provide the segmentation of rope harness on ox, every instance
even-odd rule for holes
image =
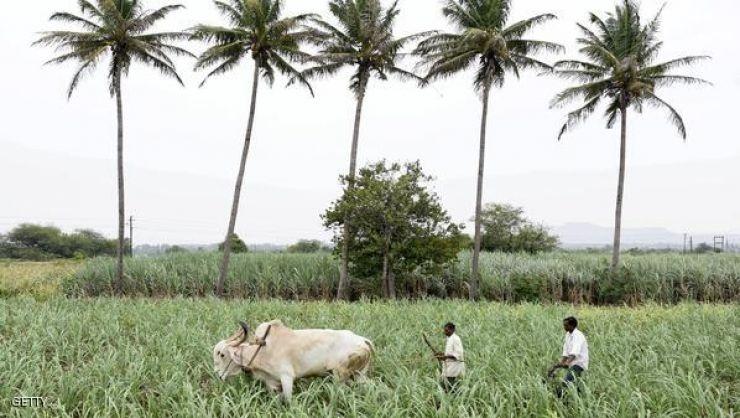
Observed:
[[[242,365],[241,350],[237,351],[237,362],[244,373],[248,373],[252,371],[251,366],[259,352],[261,351],[262,347],[266,346],[266,339],[270,332],[272,325],[269,324],[262,338],[257,337],[255,343],[247,343],[247,345],[254,345],[258,346],[254,353],[246,365]],[[230,346],[237,347],[243,344],[248,335],[249,328],[246,323],[240,321],[244,333],[241,340],[230,343]],[[223,379],[234,362],[234,358],[230,356],[230,359],[222,374],[218,376]]]

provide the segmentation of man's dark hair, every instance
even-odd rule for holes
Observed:
[[[444,328],[449,328],[454,332],[456,327],[455,326],[453,323],[449,322],[444,325]]]
[[[575,328],[577,328],[578,324],[578,320],[575,317],[571,316],[566,318],[562,321],[574,327]]]

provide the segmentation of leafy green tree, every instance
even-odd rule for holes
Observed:
[[[712,246],[706,243],[701,243],[695,247],[693,251],[695,253],[699,254],[703,254],[717,252]]]
[[[234,233],[231,237],[229,244],[229,246],[232,252],[237,254],[242,253],[246,253],[249,251],[246,244],[238,235]],[[224,251],[226,247],[223,242],[219,244],[218,249],[220,251]]]
[[[66,236],[69,248],[68,253],[66,257],[82,258],[93,257],[101,255],[109,255],[114,256],[116,253],[116,241],[107,239],[101,234],[95,231],[87,229],[82,229]],[[129,238],[124,241],[125,247],[125,255],[130,255]],[[79,254],[75,257],[75,253]]]
[[[323,216],[325,226],[334,230],[337,251],[341,251],[345,236],[342,228],[349,212],[353,218],[353,233],[347,247],[352,273],[358,277],[368,279],[380,277],[383,297],[396,298],[396,276],[403,277],[417,270],[436,271],[456,258],[464,243],[460,230],[462,226],[451,223],[450,218],[441,206],[437,195],[427,190],[427,183],[433,179],[424,174],[419,163],[397,164],[388,165],[382,161],[361,169],[355,180],[355,188],[345,188],[345,194],[331,206]],[[350,180],[349,176],[342,176],[343,185],[347,185]]]
[[[562,46],[551,42],[528,39],[527,34],[534,28],[557,17],[551,14],[542,14],[507,26],[512,0],[446,0],[442,10],[444,15],[458,30],[454,33],[435,33],[419,44],[415,52],[422,56],[422,64],[430,68],[424,80],[428,81],[452,76],[475,68],[474,90],[481,95],[482,107],[475,215],[474,248],[471,267],[470,298],[474,300],[479,297],[479,257],[482,239],[481,232],[481,216],[487,123],[490,93],[493,87],[503,87],[507,73],[512,73],[518,78],[521,71],[529,69],[548,70],[552,67],[532,56],[543,51],[558,52],[563,50]]]
[[[513,237],[517,234],[519,229],[527,222],[523,209],[507,204],[501,204],[489,203],[483,207],[481,214],[482,242],[481,249],[487,251],[494,251],[511,252]]]
[[[180,5],[170,5],[147,11],[139,0],[96,0],[95,4],[87,0],[78,0],[80,15],[63,12],[54,13],[50,20],[73,24],[80,27],[82,31],[45,31],[34,44],[55,47],[61,54],[46,64],[65,64],[73,61],[79,65],[68,88],[67,94],[70,98],[82,79],[94,71],[105,58],[110,58],[107,75],[110,95],[116,98],[117,114],[118,236],[117,257],[117,268],[115,286],[120,292],[123,282],[123,258],[125,250],[125,208],[124,199],[122,79],[127,76],[133,61],[157,69],[163,75],[182,83],[170,55],[191,56],[188,51],[171,43],[187,36],[180,32],[168,32],[150,33],[150,29],[174,11],[184,7]]]
[[[104,255],[112,256],[116,254],[116,241],[107,239],[99,233],[89,230],[79,230],[69,234],[65,234],[58,227],[32,224],[21,224],[10,231],[0,244],[3,249],[3,257],[19,259],[40,260],[55,258],[83,258]]]
[[[312,37],[312,31],[304,27],[304,23],[314,15],[306,14],[288,17],[282,17],[283,0],[215,0],[214,4],[226,19],[227,26],[198,25],[192,31],[191,39],[203,41],[212,45],[198,57],[195,69],[200,70],[210,68],[209,72],[201,84],[202,87],[207,80],[214,76],[226,73],[237,68],[243,59],[251,58],[254,67],[253,71],[250,109],[244,143],[232,201],[232,205],[223,252],[223,257],[216,286],[216,294],[222,296],[232,250],[229,239],[234,233],[245,169],[252,137],[260,76],[270,85],[274,83],[276,71],[300,82],[310,90],[310,86],[302,74],[292,66],[291,62],[304,62],[311,56],[300,48]]]
[[[8,241],[18,248],[33,248],[43,253],[50,255],[56,255],[63,246],[63,236],[62,232],[59,228],[51,226],[44,226],[32,224],[21,224],[8,233]]]
[[[549,230],[545,226],[529,223],[527,223],[520,228],[518,232],[513,238],[513,250],[517,252],[525,252],[533,254],[552,251],[558,247],[559,241],[558,237],[550,234]]]
[[[287,253],[315,253],[331,249],[327,247],[321,241],[317,240],[300,240],[287,248]]]
[[[568,114],[567,120],[560,132],[559,138],[571,129],[588,118],[603,102],[606,106],[607,127],[612,128],[619,118],[621,124],[620,163],[616,203],[614,236],[611,268],[614,273],[619,266],[620,256],[621,226],[625,171],[627,116],[629,108],[640,114],[645,105],[665,109],[670,120],[685,141],[687,134],[683,120],[679,113],[656,93],[658,88],[672,86],[676,84],[708,84],[705,80],[695,77],[671,74],[673,70],[710,58],[706,56],[688,56],[658,63],[656,59],[663,45],[658,36],[660,25],[660,12],[650,21],[643,25],[638,7],[630,0],[623,0],[613,13],[607,13],[606,18],[602,18],[593,13],[589,14],[592,28],[578,24],[583,36],[576,41],[581,47],[580,51],[585,57],[585,61],[567,60],[556,63],[554,74],[581,83],[559,93],[552,102],[552,107],[560,107],[579,99],[584,102],[582,107]]]
[[[525,217],[523,209],[507,204],[501,204],[489,203],[483,208],[481,216],[482,230],[482,249],[486,251],[517,252],[524,252],[535,253],[554,250],[558,244],[558,238],[550,234],[545,226],[534,224]]]
[[[399,10],[395,1],[385,10],[379,0],[332,0],[329,4],[330,10],[338,24],[334,25],[320,19],[312,19],[317,28],[315,40],[320,50],[315,59],[317,65],[304,71],[303,75],[308,78],[332,76],[345,67],[351,67],[353,71],[350,81],[350,89],[354,94],[356,101],[349,170],[346,187],[351,190],[354,186],[362,110],[369,82],[372,77],[387,81],[389,75],[402,79],[422,80],[413,73],[398,67],[398,62],[402,57],[401,51],[408,44],[424,34],[419,34],[396,38],[393,32]],[[337,299],[344,299],[348,297],[349,285],[348,250],[346,246],[341,248],[341,265]],[[343,221],[344,233],[343,245],[351,240],[351,214],[347,213],[348,218]]]

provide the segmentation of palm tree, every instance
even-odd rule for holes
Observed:
[[[138,0],[97,0],[96,5],[86,0],[78,0],[80,15],[63,12],[54,13],[49,20],[79,25],[81,31],[45,31],[33,45],[54,46],[61,54],[45,64],[62,64],[73,61],[79,65],[68,88],[67,95],[69,99],[83,78],[91,73],[105,59],[109,57],[108,73],[109,93],[116,99],[117,111],[117,167],[118,189],[118,234],[116,279],[114,286],[118,292],[122,291],[125,219],[123,155],[123,123],[122,80],[128,73],[131,63],[135,61],[157,69],[165,76],[174,79],[182,85],[182,81],[170,56],[193,56],[188,51],[170,43],[187,37],[184,33],[176,32],[147,33],[153,26],[167,17],[170,13],[184,7],[180,5],[168,5],[152,11],[146,11]]]
[[[474,250],[472,260],[469,295],[472,300],[478,299],[479,287],[479,257],[481,246],[481,214],[487,122],[490,93],[493,87],[503,87],[507,73],[512,73],[518,78],[521,71],[528,69],[548,70],[552,67],[532,56],[541,52],[560,52],[564,48],[556,43],[529,39],[525,36],[532,29],[557,17],[552,14],[543,14],[508,25],[511,0],[445,0],[442,12],[457,29],[457,33],[437,33],[420,43],[415,51],[422,56],[421,64],[429,67],[425,80],[449,77],[475,67],[474,90],[481,95],[482,108],[475,216]]]
[[[381,80],[387,80],[389,75],[395,76],[403,80],[412,79],[423,81],[420,77],[397,66],[398,61],[405,55],[400,52],[408,44],[424,34],[417,34],[399,38],[394,37],[393,29],[399,12],[396,0],[385,10],[379,0],[332,0],[329,4],[330,11],[339,25],[334,25],[320,19],[312,19],[317,29],[315,42],[321,49],[314,59],[317,65],[304,71],[303,75],[307,78],[322,77],[333,75],[345,67],[353,68],[349,89],[354,93],[356,104],[347,187],[350,191],[354,186],[355,179],[359,137],[363,105],[370,79],[374,76]],[[340,278],[337,293],[337,299],[347,299],[349,294],[348,246],[351,238],[350,219],[346,218],[343,225]]]
[[[608,13],[604,20],[591,12],[590,19],[593,29],[578,24],[583,36],[576,41],[581,47],[580,52],[586,57],[586,61],[570,60],[555,63],[553,74],[582,83],[563,91],[554,98],[551,106],[562,106],[576,99],[582,99],[584,103],[582,107],[568,114],[567,120],[560,132],[559,139],[568,131],[589,117],[603,100],[606,105],[607,128],[612,128],[619,117],[621,125],[620,165],[616,205],[613,250],[611,268],[614,273],[619,266],[622,208],[625,172],[627,113],[629,108],[641,114],[644,105],[665,109],[671,123],[676,127],[682,138],[686,140],[686,130],[682,117],[671,105],[656,95],[656,88],[682,84],[708,84],[705,80],[694,77],[669,74],[672,70],[709,58],[705,56],[688,56],[660,63],[654,63],[663,44],[658,38],[661,11],[648,24],[642,25],[638,7],[631,0],[624,0],[621,5],[617,5],[613,13]]]
[[[215,293],[222,295],[230,261],[231,245],[234,232],[244,174],[252,136],[260,75],[270,86],[274,83],[276,71],[302,83],[311,91],[310,85],[297,69],[292,66],[291,62],[305,62],[311,55],[301,50],[301,46],[312,37],[312,30],[302,25],[314,15],[306,14],[289,17],[281,17],[283,0],[214,0],[215,5],[226,19],[228,26],[219,26],[199,25],[192,29],[192,39],[213,44],[199,56],[195,68],[199,70],[212,68],[201,84],[202,87],[211,77],[225,73],[238,67],[243,58],[251,57],[254,64],[251,95],[251,102],[245,138],[235,187],[227,232],[224,239],[223,256]]]

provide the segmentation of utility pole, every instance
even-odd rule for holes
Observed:
[[[685,232],[683,235],[683,249],[682,253],[685,254],[686,254],[687,246],[687,235]]]
[[[129,244],[130,248],[130,256],[133,257],[133,216],[130,216],[129,222],[130,230]]]
[[[714,236],[713,239],[713,248],[715,252],[723,252],[725,249],[725,237],[723,236]]]

